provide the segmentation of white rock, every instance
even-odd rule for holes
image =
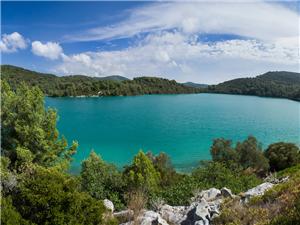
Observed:
[[[179,224],[184,220],[186,216],[185,216],[187,209],[187,207],[181,206],[171,206],[166,204],[161,207],[159,212],[162,218],[172,224]]]
[[[133,218],[134,213],[133,210],[132,210],[126,209],[128,210],[125,210],[113,213],[113,216],[118,219],[118,221],[122,222],[120,223],[125,223],[132,220]]]
[[[226,198],[228,197],[233,198],[234,196],[231,191],[231,190],[225,187],[224,186],[221,190],[221,195]]]
[[[267,190],[271,189],[274,185],[273,183],[265,182],[253,188],[248,190],[248,191],[244,193],[242,199],[241,197],[241,202],[244,203],[250,202],[249,201],[249,199],[256,196],[260,196],[264,194]]]
[[[138,224],[143,225],[150,225],[154,224],[161,225],[168,225],[168,224],[157,212],[151,211],[145,211],[142,215],[138,217],[137,222],[138,220]]]
[[[245,196],[252,196],[250,197],[262,195],[268,190],[271,189],[274,185],[274,184],[267,182],[265,183],[263,183],[251,189],[249,189],[246,193],[245,191]]]
[[[114,210],[114,206],[113,202],[109,201],[111,200],[106,199],[102,201],[104,202],[103,203],[106,209],[110,210],[112,213]]]
[[[200,194],[200,196],[206,200],[207,201],[211,201],[215,199],[221,195],[221,191],[219,189],[213,188],[209,188],[211,189],[201,191]]]

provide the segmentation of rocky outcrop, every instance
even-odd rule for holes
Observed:
[[[136,220],[132,223],[133,217],[125,222],[120,222],[124,225],[131,225],[135,224],[146,225],[209,225],[214,218],[220,214],[220,206],[224,199],[229,198],[238,198],[238,196],[232,194],[231,190],[225,187],[221,189],[211,188],[207,190],[203,190],[195,195],[191,200],[191,204],[188,206],[171,206],[167,204],[158,204],[156,211],[149,211],[144,210]],[[249,190],[242,194],[241,199],[241,204],[247,203],[251,197],[263,195],[266,191],[272,188],[277,183],[285,182],[288,178],[282,178],[284,179],[277,180],[274,183],[268,182],[263,183]],[[128,217],[130,211],[122,211],[123,218]],[[119,219],[121,214],[120,213],[114,213],[114,216]],[[133,213],[131,210],[131,216]],[[118,221],[124,221],[123,219]]]
[[[180,224],[185,218],[188,207],[184,206],[172,206],[165,204],[159,210],[159,212],[163,219],[164,219],[170,223],[171,224]]]
[[[135,221],[129,221],[125,223],[120,224],[122,225],[137,225],[135,224],[144,225],[169,225],[161,216],[159,213],[149,210],[149,211],[144,210],[141,214],[140,217],[139,215]]]
[[[271,189],[275,184],[269,182],[265,182],[251,189],[250,189],[246,192],[241,195],[241,202],[244,203],[248,203],[250,199],[251,198],[256,196],[260,196],[264,194],[267,190]]]

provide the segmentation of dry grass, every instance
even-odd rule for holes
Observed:
[[[133,220],[135,225],[138,225],[138,223],[137,219],[145,208],[147,202],[147,198],[144,192],[140,190],[138,190],[136,191],[130,192],[127,197],[128,201],[128,209],[132,210],[133,212]]]
[[[268,191],[262,196],[253,198],[251,200],[248,204],[241,204],[239,199],[228,200],[228,201],[223,203],[220,216],[216,218],[213,222],[214,225],[222,225],[226,224],[235,225],[243,224],[252,225],[266,225],[272,223],[279,217],[284,218],[288,214],[295,208],[296,200],[300,198],[300,170],[292,174],[291,178],[288,182],[276,185],[275,187]]]

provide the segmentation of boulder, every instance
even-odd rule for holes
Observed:
[[[109,210],[113,213],[114,209],[114,205],[113,202],[107,199],[105,199],[104,201],[103,199],[103,203],[105,207],[105,208]]]
[[[234,196],[231,191],[231,190],[225,187],[224,186],[221,190],[221,193],[222,197],[226,198],[230,197],[228,198],[234,198]]]
[[[168,224],[157,212],[151,211],[144,211],[141,216],[140,215],[137,219],[138,224],[143,225],[154,225],[152,224],[159,225],[168,225]]]
[[[265,182],[251,189],[250,189],[244,193],[243,194],[241,200],[243,203],[247,203],[248,202],[250,198],[257,196],[263,195],[267,190],[271,189],[274,185],[273,183]]]
[[[207,201],[211,201],[217,198],[221,195],[221,191],[219,189],[213,188],[209,188],[211,189],[201,191],[199,195],[198,196],[198,200],[200,196],[200,199],[204,198]]]
[[[200,202],[195,202],[191,204],[187,211],[187,215],[185,219],[181,222],[181,225],[193,225],[198,224],[209,225],[211,217],[210,211],[210,207],[207,201],[203,198]]]
[[[172,224],[179,224],[185,219],[186,215],[185,216],[187,208],[188,207],[182,206],[171,206],[166,204],[162,206],[159,211],[160,214],[163,219]]]
[[[121,223],[125,223],[132,220],[133,218],[134,213],[133,210],[131,210],[127,209],[129,210],[124,210],[119,212],[113,213],[113,216],[118,219],[119,222]]]

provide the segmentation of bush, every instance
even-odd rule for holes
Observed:
[[[255,186],[262,182],[253,174],[248,174],[236,165],[235,167],[233,164],[231,168],[226,167],[226,164],[218,162],[207,162],[193,171],[192,175],[197,182],[198,187],[201,189],[208,189],[212,187],[219,188],[226,187],[230,189],[235,193],[239,193]]]
[[[279,143],[270,144],[265,153],[266,158],[268,158],[270,165],[271,170],[279,171],[289,167],[291,167],[295,165],[300,162],[300,154],[299,149],[295,144],[291,143],[290,143],[279,142]]]
[[[133,162],[130,166],[125,167],[124,174],[123,172],[124,178],[127,182],[127,187],[130,191],[137,190],[141,190],[147,193],[148,194],[154,193],[154,192],[159,190],[160,176],[160,175],[156,170],[151,160],[147,157],[143,151],[139,151],[139,153],[134,157]]]
[[[158,171],[159,173],[161,178],[160,181],[160,186],[163,187],[167,188],[169,186],[176,183],[181,176],[179,175],[173,167],[170,159],[168,155],[162,152],[160,153],[156,156],[154,155],[150,152],[148,152],[147,155],[152,162],[157,172]]]
[[[253,168],[258,174],[264,174],[268,171],[269,167],[269,165],[268,161],[264,156],[262,149],[261,144],[259,144],[255,137],[251,136],[249,136],[244,142],[238,143],[237,142],[236,150],[238,154],[239,158],[239,162],[241,166],[245,169],[249,168]]]
[[[114,165],[108,164],[103,161],[93,150],[88,159],[82,162],[81,177],[81,182],[82,190],[87,192],[93,197],[100,200],[106,199],[110,199],[115,205],[116,209],[121,209],[124,207],[122,193],[123,195],[124,182],[123,184],[122,175],[117,169]]]
[[[94,199],[86,193],[79,191],[79,184],[76,179],[68,175],[62,173],[55,168],[47,169],[40,166],[34,166],[29,173],[23,175],[22,183],[19,186],[19,191],[18,195],[12,195],[14,205],[23,218],[37,224],[103,224],[102,215],[105,211],[102,201],[98,201]]]
[[[232,141],[230,140],[226,140],[222,138],[218,138],[213,141],[213,145],[211,147],[210,151],[212,158],[213,161],[218,162],[226,163],[231,161],[236,162],[238,161],[238,156],[236,151],[235,150],[232,146]]]
[[[12,204],[12,200],[11,197],[1,197],[1,224],[12,225],[28,225],[31,223],[28,221],[24,220],[20,214]]]
[[[194,194],[198,187],[197,183],[195,179],[189,175],[182,175],[181,178],[177,182],[170,186],[157,193],[156,192],[155,198],[162,198],[167,204],[174,205],[188,205],[190,202],[191,196],[192,198]]]

